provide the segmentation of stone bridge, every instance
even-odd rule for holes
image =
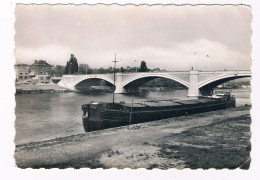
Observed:
[[[106,81],[115,86],[115,93],[126,93],[125,88],[130,86],[139,86],[153,79],[160,78],[164,78],[172,80],[177,82],[183,85],[188,88],[188,97],[196,97],[200,95],[202,91],[210,90],[218,85],[222,84],[228,81],[240,78],[251,77],[251,71],[245,70],[220,71],[203,71],[191,70],[189,71],[167,72],[156,72],[134,73],[116,73],[115,78],[115,84],[114,81],[114,74],[98,74],[76,75],[64,75],[61,80],[58,84],[63,87],[74,91],[78,91],[76,87],[78,84],[88,80],[102,80]]]

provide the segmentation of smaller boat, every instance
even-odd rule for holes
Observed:
[[[231,91],[215,91],[213,96],[199,97],[198,99],[194,99],[178,100],[174,99],[160,100],[150,100],[137,103],[113,102],[112,103],[106,102],[91,102],[87,104],[82,105],[83,116],[82,117],[84,129],[86,132],[99,130],[132,124],[158,120],[180,116],[199,113],[218,110],[223,109],[235,107],[236,101],[234,96],[231,96]]]

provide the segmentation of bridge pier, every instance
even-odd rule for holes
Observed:
[[[117,73],[116,76],[115,89],[114,93],[117,94],[121,94],[126,93],[125,89],[123,87],[123,73]]]
[[[116,86],[116,88],[114,92],[116,94],[121,94],[126,93],[125,89],[122,87],[120,87]]]
[[[197,98],[199,95],[198,80],[198,74],[199,74],[197,70],[193,70],[189,71],[189,84],[188,93],[188,97],[192,97]]]
[[[59,81],[58,85],[65,88],[70,90],[75,91],[76,89],[74,85],[74,80],[75,76],[73,75],[67,75],[65,76],[62,77],[62,80]]]

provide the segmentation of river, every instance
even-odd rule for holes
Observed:
[[[101,101],[112,101],[112,93],[101,93],[81,94],[72,92],[70,93],[54,93],[32,94],[19,94],[15,95],[16,103],[15,113],[16,115],[15,127],[16,129],[15,144],[20,144],[35,141],[45,140],[60,137],[84,133],[81,117],[82,116],[81,105],[88,103],[93,100],[98,102]],[[174,98],[179,99],[186,98],[187,90],[173,90],[175,91],[161,92],[153,91],[140,95],[135,95],[134,97],[134,101],[141,101],[149,99],[161,99]],[[251,104],[250,99],[250,89],[237,89],[232,91],[232,94],[236,96],[237,102],[237,106],[241,106],[247,104]],[[115,94],[115,101],[119,102],[120,101],[131,102],[134,95],[121,94]]]

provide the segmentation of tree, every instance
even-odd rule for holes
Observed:
[[[139,72],[148,72],[149,70],[146,65],[146,62],[145,61],[141,61],[141,63],[140,67]]]
[[[64,66],[58,65],[56,65],[55,72],[56,70],[55,74],[58,76],[61,76],[64,72]]]
[[[66,65],[64,74],[69,74],[69,65],[70,67],[68,60]]]
[[[65,74],[73,74],[78,72],[78,63],[76,57],[72,54],[71,53],[71,57],[70,59],[67,63],[66,67],[65,68]]]
[[[125,71],[126,70],[122,67],[120,67],[120,72],[124,73]]]

